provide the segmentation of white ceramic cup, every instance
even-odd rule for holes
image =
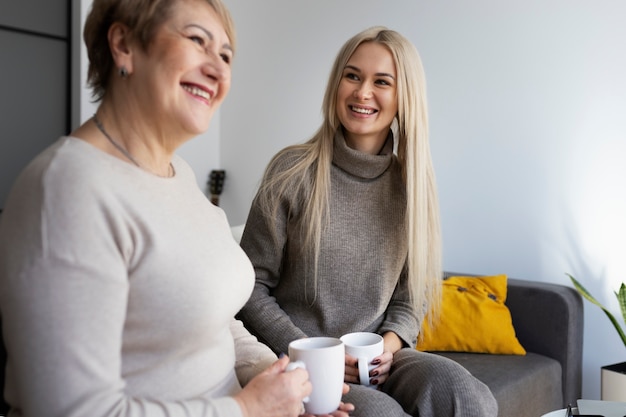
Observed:
[[[369,372],[377,366],[371,364],[372,360],[383,353],[384,349],[384,344],[383,337],[375,333],[365,332],[357,332],[344,335],[340,339],[345,343],[345,353],[358,359],[359,378],[361,386],[362,385],[374,388],[378,386],[370,384]]]
[[[296,340],[289,343],[288,352],[291,362],[288,367],[288,371],[298,367],[305,368],[309,375],[309,380],[312,385],[311,395],[303,400],[306,412],[312,414],[327,414],[337,410],[341,400],[343,388],[345,367],[345,351],[343,342],[339,339],[328,337],[311,337]]]

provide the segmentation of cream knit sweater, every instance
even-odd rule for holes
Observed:
[[[20,176],[6,204],[0,223],[0,306],[8,354],[6,398],[13,409],[10,416],[49,417],[160,416],[241,416],[241,411],[231,395],[241,390],[237,376],[244,383],[277,358],[269,349],[256,341],[233,316],[248,298],[254,281],[251,263],[233,239],[224,212],[210,203],[198,188],[192,170],[181,158],[174,158],[175,178],[160,178],[105,153],[77,138],[63,137],[33,161]]]

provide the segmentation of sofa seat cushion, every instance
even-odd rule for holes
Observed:
[[[562,370],[559,361],[529,351],[525,356],[513,355],[497,355],[474,353],[450,352],[434,352],[440,355],[447,357],[461,364],[473,375],[489,387],[498,403],[499,410],[498,417],[527,416],[539,416],[553,410],[562,408]]]

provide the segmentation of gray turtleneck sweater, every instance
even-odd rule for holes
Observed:
[[[414,346],[421,317],[417,316],[409,301],[406,273],[404,269],[407,253],[404,226],[404,217],[406,201],[400,166],[393,152],[393,140],[390,136],[379,155],[364,154],[348,147],[341,133],[337,133],[335,140],[331,178],[329,224],[322,234],[317,282],[315,282],[313,261],[301,256],[303,239],[299,225],[301,208],[308,196],[294,191],[281,202],[279,214],[271,218],[266,218],[254,200],[241,241],[241,246],[250,258],[255,269],[256,281],[252,296],[239,314],[247,328],[276,352],[287,352],[288,342],[306,336],[328,336],[339,337],[347,332],[362,331],[382,333],[392,331],[398,334],[407,346]],[[283,154],[271,170],[285,170],[295,158],[292,154]],[[272,231],[276,232],[277,240],[271,239]]]

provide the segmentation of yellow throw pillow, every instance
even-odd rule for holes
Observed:
[[[451,277],[443,281],[442,297],[442,307],[439,320],[433,323],[433,329],[428,324],[428,320],[424,320],[421,333],[418,340],[417,349],[423,351],[448,351],[524,355],[526,352],[517,339],[509,310],[505,303],[507,291],[507,275],[502,275],[481,277],[465,277],[461,276]]]

